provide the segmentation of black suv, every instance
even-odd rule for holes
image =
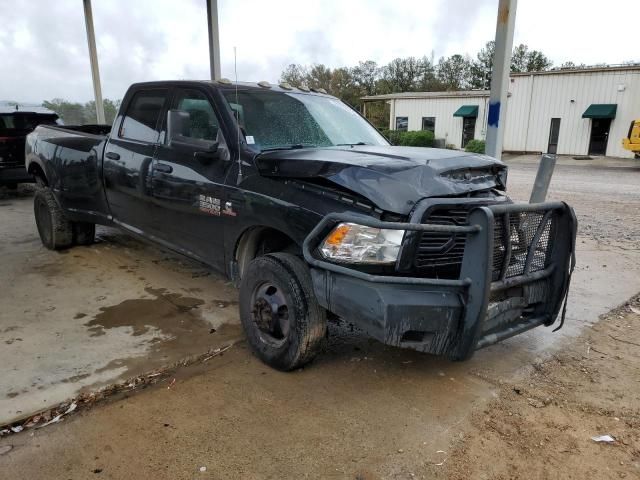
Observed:
[[[32,131],[40,124],[55,125],[61,123],[57,114],[42,107],[0,107],[0,185],[15,187],[18,183],[35,181],[25,168],[25,160],[24,156],[26,135]]]

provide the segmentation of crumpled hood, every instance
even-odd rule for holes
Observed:
[[[443,149],[410,147],[374,146],[355,146],[349,147],[312,148],[266,152],[255,159],[260,174],[264,176],[302,179],[323,178],[367,198],[381,209],[401,214],[408,214],[416,202],[425,197],[437,197],[457,195],[493,188],[506,189],[506,165],[490,156]]]

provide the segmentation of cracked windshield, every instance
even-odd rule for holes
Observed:
[[[262,151],[285,148],[326,147],[344,145],[388,145],[385,139],[357,113],[342,102],[336,99],[312,94],[294,94],[274,92],[248,91],[226,92],[225,97],[231,108],[239,119],[240,125],[246,136],[251,137]]]

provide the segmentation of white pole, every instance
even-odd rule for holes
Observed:
[[[509,78],[516,12],[517,0],[499,0],[495,42],[495,50],[492,71],[488,118],[487,122],[486,153],[497,159],[501,158],[504,134],[504,123],[509,82]]]
[[[541,203],[545,201],[556,163],[556,154],[542,154],[537,174],[531,194],[530,199],[530,203]]]
[[[210,70],[211,80],[216,80],[221,78],[220,53],[219,35],[218,12],[217,0],[206,0],[207,6],[207,14],[208,28],[209,44]]]
[[[87,37],[93,85],[96,110],[96,120],[98,124],[105,124],[106,122],[102,97],[98,62],[92,13],[91,0],[83,0],[84,13]]]

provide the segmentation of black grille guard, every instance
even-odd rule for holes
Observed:
[[[310,266],[337,274],[351,276],[365,281],[377,283],[449,287],[460,290],[464,312],[449,356],[460,360],[470,358],[475,350],[508,338],[540,325],[551,326],[555,321],[562,307],[562,313],[559,325],[554,331],[560,329],[564,322],[571,276],[575,265],[575,249],[577,222],[573,209],[564,202],[548,202],[536,204],[500,204],[475,207],[470,211],[468,225],[463,226],[380,221],[368,216],[346,213],[332,213],[325,216],[306,238],[303,244],[303,256]],[[425,232],[436,232],[467,235],[460,276],[458,279],[443,279],[371,274],[340,264],[327,261],[318,251],[318,247],[335,225],[342,222],[355,223],[375,228]],[[505,273],[509,265],[510,241],[505,244],[505,265],[500,276],[496,281],[492,281],[494,249],[494,228],[497,216],[506,219],[530,212],[540,213],[543,219],[553,219],[554,238],[547,251],[545,268],[530,272],[532,258],[544,226],[541,222],[528,248],[527,260],[522,274],[506,278]],[[533,314],[519,320],[489,331],[484,329],[491,295],[516,287],[530,284],[543,280],[548,282],[548,297],[534,309]]]

